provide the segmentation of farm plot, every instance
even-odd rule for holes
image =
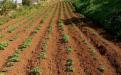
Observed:
[[[56,0],[58,1],[54,2],[50,5],[45,6],[37,11],[33,13],[28,16],[22,17],[19,19],[12,20],[12,21],[0,26],[1,31],[0,36],[0,75],[120,75],[121,73],[121,49],[113,44],[113,43],[106,40],[101,37],[95,30],[88,27],[84,27],[83,24],[87,24],[81,20],[82,17],[77,13],[72,12],[74,11],[72,3],[63,1]]]

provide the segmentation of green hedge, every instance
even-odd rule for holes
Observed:
[[[94,21],[100,23],[100,24],[103,28],[109,32],[116,38],[121,38],[121,0],[71,0],[74,4],[76,11],[80,12],[80,13],[85,15],[86,16],[90,18]]]

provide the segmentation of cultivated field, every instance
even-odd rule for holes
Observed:
[[[0,75],[121,75],[121,49],[117,46],[115,45],[111,42],[106,40],[99,35],[98,32],[87,26],[89,25],[85,19],[77,13],[74,13],[73,10],[74,8],[71,2],[57,1],[50,5],[44,6],[39,10],[38,11],[33,13],[28,16],[22,16],[19,18],[11,20],[3,25],[0,26]]]

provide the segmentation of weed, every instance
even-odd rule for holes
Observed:
[[[63,37],[64,42],[68,42],[69,40],[69,36],[66,34],[64,34]]]
[[[6,46],[7,47],[9,44],[9,42],[7,41],[3,42],[1,42],[0,45],[0,50],[4,50]]]
[[[38,67],[34,67],[31,71],[31,74],[33,75],[37,75],[41,74],[42,70],[41,68],[37,66]]]

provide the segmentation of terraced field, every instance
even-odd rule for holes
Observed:
[[[36,12],[33,13],[28,16],[23,16],[19,18],[10,21],[0,26],[0,75],[121,75],[121,49],[117,46],[115,45],[111,42],[106,40],[99,35],[98,32],[88,26],[89,24],[85,21],[83,17],[78,14],[73,12],[73,6],[71,2],[60,1],[56,1],[49,5],[45,6]]]

